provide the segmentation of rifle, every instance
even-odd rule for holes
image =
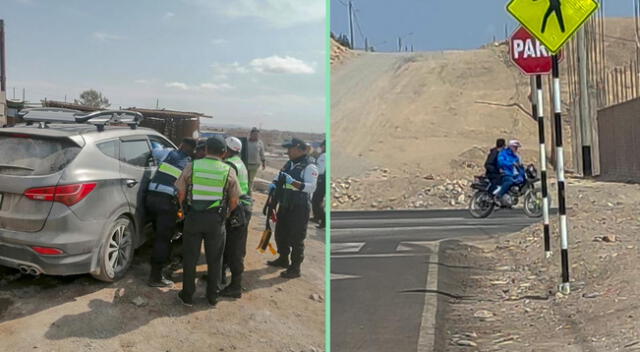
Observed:
[[[263,208],[263,213],[266,217],[266,225],[257,248],[260,253],[264,253],[268,249],[274,256],[277,252],[270,242],[272,231],[270,221],[277,222],[276,211],[278,201],[281,197],[281,194],[284,188],[285,181],[285,177],[281,175],[278,179],[275,190],[270,191],[266,202]]]

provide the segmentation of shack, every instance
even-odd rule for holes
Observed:
[[[161,133],[178,145],[182,139],[186,137],[199,138],[200,118],[211,118],[211,116],[196,112],[189,112],[161,109],[149,109],[130,107],[125,109],[141,113],[146,118],[139,124],[143,127],[151,128]],[[89,106],[50,100],[46,100],[42,102],[43,107],[53,107],[73,109],[88,112],[100,110]]]

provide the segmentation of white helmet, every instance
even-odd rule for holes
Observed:
[[[232,136],[228,136],[230,137],[227,137],[225,141],[226,141],[227,148],[231,150],[239,153],[242,149],[242,142],[237,138]]]
[[[515,140],[510,140],[508,144],[509,147],[515,147],[520,148],[522,146],[520,142],[519,141],[514,139]]]

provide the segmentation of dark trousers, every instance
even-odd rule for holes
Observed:
[[[308,201],[303,203],[299,203],[295,206],[285,207],[279,207],[277,214],[278,221],[276,225],[275,234],[275,239],[279,255],[283,257],[287,257],[291,254],[291,267],[298,270],[304,258],[304,241],[306,237],[307,228],[310,212]]]
[[[165,193],[149,191],[146,196],[145,204],[148,216],[152,219],[154,228],[154,234],[153,247],[151,257],[151,272],[150,279],[158,281],[161,279],[161,272],[163,267],[168,261],[171,251],[171,239],[176,229],[177,214],[178,206],[175,197]]]
[[[184,227],[183,240],[183,290],[182,297],[187,301],[191,300],[196,289],[196,268],[201,252],[202,241],[204,241],[205,252],[207,267],[207,284],[206,297],[214,300],[217,296],[218,282],[220,278],[225,240],[226,235],[224,225],[224,218],[220,213],[208,211],[201,212],[191,211],[186,215]]]
[[[325,222],[325,213],[324,208],[322,205],[325,195],[326,176],[323,174],[318,177],[317,187],[313,195],[312,201],[312,205],[313,217],[323,223]]]
[[[237,277],[243,273],[244,269],[244,259],[246,255],[246,248],[248,233],[249,222],[252,214],[250,206],[242,205],[238,205],[244,208],[246,222],[243,226],[233,227],[227,222],[226,227],[226,240],[223,259],[223,268],[229,268],[233,277]]]

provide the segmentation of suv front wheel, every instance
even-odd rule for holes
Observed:
[[[96,279],[107,282],[113,282],[122,278],[132,263],[134,251],[133,244],[133,227],[129,218],[125,216],[121,216],[109,227],[100,248],[98,259],[99,270],[92,274]]]

